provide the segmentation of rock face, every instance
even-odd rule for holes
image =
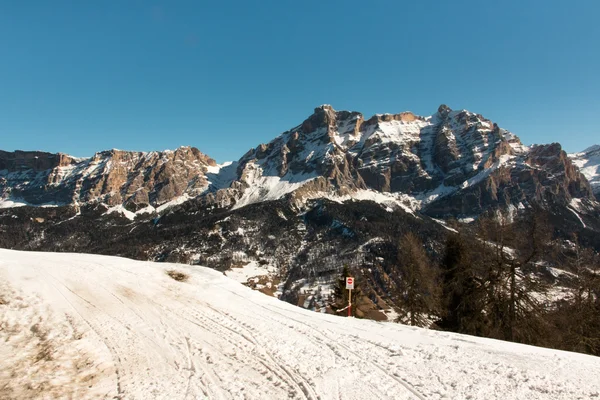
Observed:
[[[88,159],[76,159],[60,154],[29,152],[0,153],[0,197],[26,202],[32,205],[53,204],[73,204],[77,205],[93,202],[100,202],[112,206],[122,205],[131,210],[135,210],[149,206],[155,207],[183,195],[196,196],[206,190],[209,184],[207,177],[207,167],[216,165],[214,161],[193,147],[182,147],[174,151],[154,152],[145,153],[114,150],[101,152]]]
[[[589,181],[597,199],[600,200],[600,145],[594,145],[581,152],[572,154],[569,155],[575,165],[579,168],[581,172],[587,179]]]
[[[32,151],[18,151],[10,152],[0,151],[0,171],[4,170],[8,172],[17,172],[27,170],[31,170],[35,172],[39,172],[58,167],[66,167],[76,162],[75,159],[67,155],[60,153],[56,154]]]

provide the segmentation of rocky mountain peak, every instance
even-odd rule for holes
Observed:
[[[315,108],[313,114],[302,123],[301,127],[302,131],[307,133],[312,132],[320,128],[329,129],[331,125],[335,123],[336,119],[336,111],[329,105],[322,105]]]
[[[441,104],[438,108],[437,112],[442,118],[446,119],[452,110],[451,108],[444,104]]]
[[[590,198],[589,186],[566,157],[560,146],[553,145],[532,149],[522,145],[518,137],[479,114],[465,110],[454,111],[446,105],[441,105],[436,113],[429,117],[418,116],[410,112],[391,114],[377,114],[365,121],[361,113],[348,111],[335,111],[330,105],[317,107],[312,115],[299,126],[284,133],[269,143],[258,147],[242,158],[238,165],[238,171],[248,192],[237,191],[241,205],[258,201],[262,198],[276,198],[290,192],[301,198],[320,196],[324,194],[352,195],[362,191],[385,193],[392,202],[400,202],[415,210],[431,209],[437,215],[476,215],[491,206],[517,205],[526,199],[539,200],[543,193],[561,197],[567,202],[573,197]],[[555,172],[549,175],[538,172],[549,168]],[[462,195],[472,193],[466,198]]]
[[[322,104],[314,109],[314,112],[315,114],[322,111],[331,111],[335,112],[335,111],[331,105],[327,104]]]

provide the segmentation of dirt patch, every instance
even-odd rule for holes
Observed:
[[[189,275],[186,274],[180,271],[173,270],[169,270],[165,273],[173,279],[179,282],[185,282],[189,280]]]
[[[117,285],[116,288],[117,293],[122,296],[128,299],[133,301],[137,299],[138,298],[138,294],[133,290],[127,287],[121,285]]]
[[[98,398],[113,387],[113,369],[112,360],[96,351],[100,342],[95,340],[91,341],[81,333],[85,325],[72,319],[65,319],[65,314],[56,314],[38,295],[27,295],[0,281],[0,288],[4,291],[3,296],[11,299],[10,303],[3,305],[0,315],[0,379],[0,399],[87,399]],[[73,337],[79,337],[80,341],[76,343]]]

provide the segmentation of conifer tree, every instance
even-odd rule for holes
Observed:
[[[398,293],[401,312],[399,321],[418,326],[428,326],[428,317],[438,312],[439,293],[436,273],[420,239],[410,231],[401,237],[398,248],[398,273],[395,280],[396,288]]]
[[[458,235],[450,235],[447,240],[444,256],[441,265],[442,275],[443,301],[444,315],[438,324],[442,329],[480,336],[485,334],[485,317],[484,313],[485,297],[483,285],[477,275],[477,269],[471,253],[462,236]]]

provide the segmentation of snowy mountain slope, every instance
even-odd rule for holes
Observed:
[[[0,398],[115,398],[138,399],[244,398],[357,399],[369,398],[410,399],[466,398],[479,399],[558,399],[593,398],[600,396],[600,358],[454,334],[430,331],[393,324],[343,318],[309,312],[252,291],[212,270],[191,266],[137,262],[119,258],[73,254],[30,253],[0,250],[0,337],[4,345],[0,348]],[[188,282],[177,282],[164,273],[171,268],[190,275]]]
[[[465,110],[455,111],[442,104],[434,115],[424,117],[408,112],[376,115],[366,120],[359,112],[337,111],[327,104],[315,109],[313,114],[301,124],[285,132],[270,142],[250,151],[239,160],[238,172],[241,185],[230,193],[237,207],[265,200],[273,200],[290,193],[296,201],[303,203],[306,199],[330,196],[341,198],[362,196],[366,193],[382,194],[398,206],[439,216],[477,216],[487,208],[517,206],[539,201],[548,195],[563,198],[562,203],[568,204],[572,198],[593,200],[590,188],[557,144],[527,147],[513,134],[480,115]]]
[[[597,198],[600,199],[600,145],[594,145],[578,153],[574,153],[569,155],[575,165],[579,168],[581,172],[588,180]]]
[[[263,193],[272,198],[270,185],[265,184],[266,177],[296,184],[288,186],[290,192],[320,176],[329,184],[318,184],[316,189],[322,191],[338,191],[342,193],[364,189],[369,189],[381,192],[404,193],[411,195],[417,207],[437,198],[444,188],[465,184],[479,172],[493,166],[493,162],[504,152],[520,154],[526,150],[514,135],[499,128],[481,116],[467,111],[453,111],[442,105],[437,113],[428,117],[420,117],[408,112],[393,115],[389,114],[377,115],[367,120],[359,112],[336,111],[328,104],[315,109],[315,113],[300,125],[284,133],[269,143],[258,147],[240,159],[240,167],[243,175],[248,166],[253,173],[249,175],[248,186],[259,186]],[[495,156],[501,139],[507,144],[506,148]],[[278,193],[286,192],[278,188]]]

